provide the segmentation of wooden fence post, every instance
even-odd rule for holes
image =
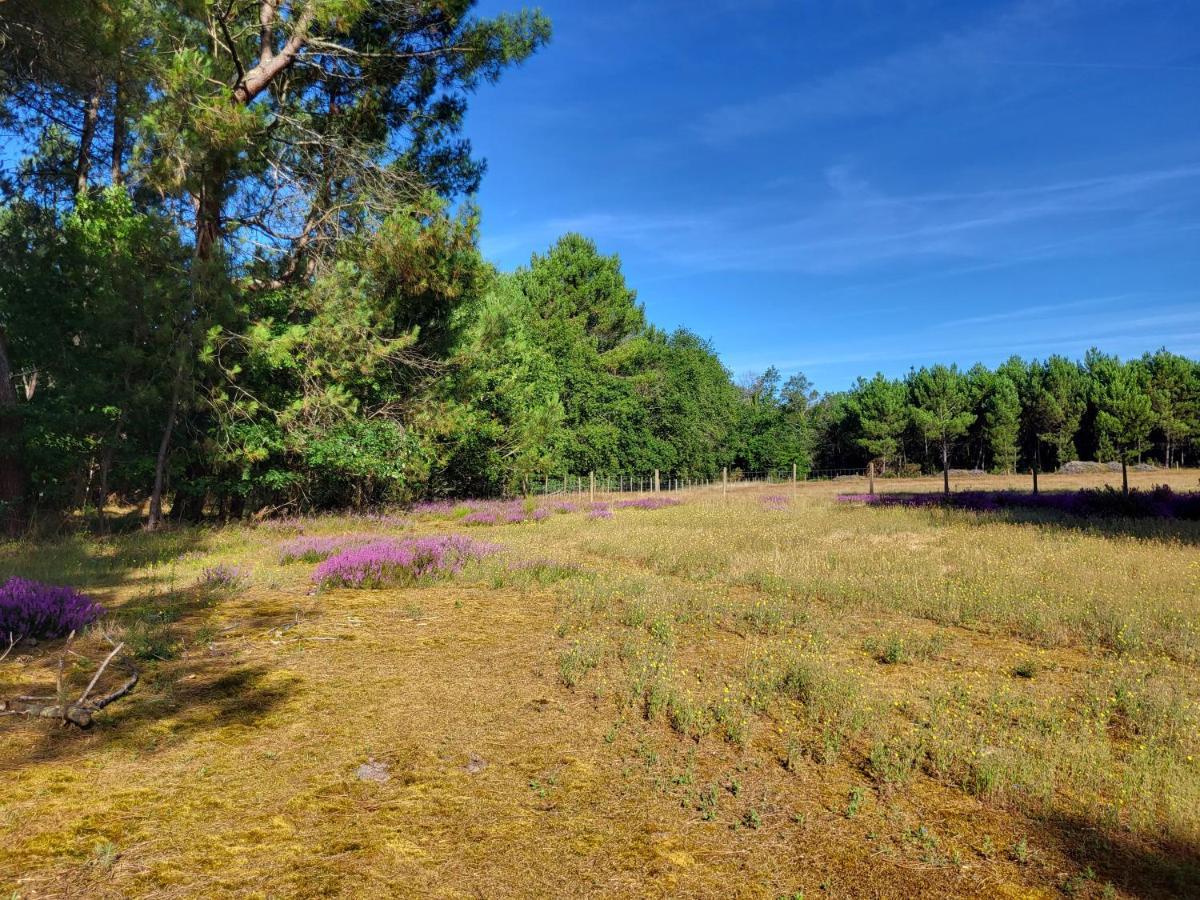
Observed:
[[[590,502],[595,502],[595,478],[594,471],[589,473],[589,482]]]
[[[728,486],[728,468],[723,466],[722,473],[723,499],[727,498]]]
[[[874,479],[875,473],[873,461],[870,461],[868,466],[869,494],[873,497],[875,494],[875,486]]]

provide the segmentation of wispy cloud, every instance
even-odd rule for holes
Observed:
[[[516,249],[539,250],[565,231],[581,231],[610,248],[638,254],[658,264],[689,273],[739,271],[831,274],[932,259],[969,260],[972,266],[989,266],[1087,252],[1117,243],[1196,227],[1187,217],[1200,220],[1200,165],[1111,173],[1106,176],[975,191],[893,194],[879,189],[845,165],[836,165],[824,172],[824,192],[803,215],[795,215],[787,198],[767,195],[743,204],[687,213],[602,212],[552,220],[490,235],[483,248],[492,258],[507,257]]]
[[[880,116],[926,106],[950,98],[967,96],[1004,85],[1018,85],[1004,58],[1025,55],[1045,47],[1056,28],[1080,12],[1111,4],[1092,1],[1083,4],[1074,0],[1026,0],[971,28],[948,34],[859,66],[842,69],[784,91],[721,107],[704,117],[698,125],[700,137],[714,143],[731,142],[789,129],[802,121]]]
[[[1130,301],[1142,295],[1130,293],[1120,294],[1047,304],[1037,304],[1021,308],[988,314],[944,320],[937,324],[943,328],[956,328],[966,326],[988,325],[1004,322],[1033,322],[1056,318],[1081,312],[1094,312],[1105,308],[1113,304]]]

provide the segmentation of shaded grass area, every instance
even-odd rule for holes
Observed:
[[[505,550],[450,579],[376,590],[312,591],[312,564],[280,563],[280,544],[295,536],[441,534],[458,527],[454,517],[372,521],[331,517],[272,528],[222,530],[75,542],[49,547],[4,548],[0,570],[94,589],[115,612],[107,628],[145,638],[135,651],[145,679],[133,696],[105,711],[92,733],[0,719],[6,802],[0,806],[0,887],[21,896],[581,895],[586,896],[1190,896],[1200,891],[1200,698],[1194,625],[1200,612],[1200,566],[1187,543],[1083,533],[955,512],[839,508],[835,486],[802,487],[778,504],[779,486],[693,495],[679,508],[618,510],[609,521],[569,514],[478,529]],[[25,648],[0,667],[0,697],[48,684],[59,645]],[[204,570],[238,565],[244,582],[207,584]],[[364,781],[355,774],[369,761],[384,778]]]

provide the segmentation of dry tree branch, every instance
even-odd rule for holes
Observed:
[[[12,702],[0,702],[0,715],[22,715],[31,717],[59,719],[62,725],[72,724],[84,730],[92,726],[95,713],[130,693],[139,681],[139,673],[134,667],[131,676],[113,691],[90,700],[89,696],[112,661],[125,646],[123,642],[117,644],[104,660],[79,698],[73,702],[67,702],[63,676],[65,657],[69,648],[65,645],[58,659],[55,696],[22,695]],[[54,701],[49,705],[30,705],[22,709],[13,707],[13,702],[28,704],[42,704],[48,701]],[[74,637],[73,631],[67,640],[67,645]]]
[[[116,655],[124,646],[124,641],[115,646],[111,653],[108,655],[98,669],[79,699],[80,703],[84,702],[109,664]]]

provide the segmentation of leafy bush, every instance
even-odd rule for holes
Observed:
[[[29,638],[57,638],[79,629],[93,622],[105,613],[104,608],[85,595],[70,587],[49,585],[23,578],[13,577],[0,586],[0,635],[17,639]]]

